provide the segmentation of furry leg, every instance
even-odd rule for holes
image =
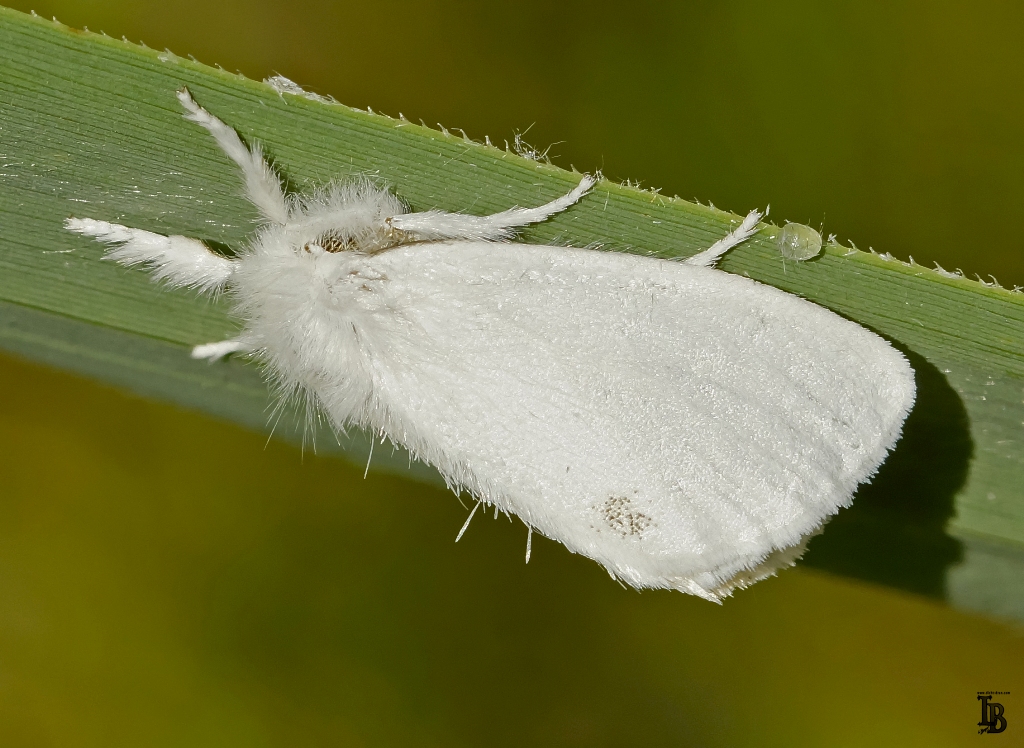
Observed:
[[[214,253],[200,241],[182,236],[167,236],[97,220],[68,218],[63,225],[69,231],[92,237],[101,242],[117,245],[109,250],[104,257],[127,266],[143,264],[149,266],[157,280],[166,281],[170,286],[195,288],[201,292],[211,292],[221,289],[229,279],[235,268],[235,262]]]
[[[195,359],[206,359],[212,362],[232,353],[239,352],[250,352],[251,348],[240,340],[236,339],[230,339],[218,342],[195,346],[191,353],[191,357]]]
[[[181,89],[176,96],[187,111],[185,118],[202,126],[208,130],[225,153],[241,170],[245,183],[247,197],[260,211],[266,219],[282,225],[289,221],[289,212],[279,178],[264,159],[260,145],[256,142],[248,149],[241,140],[236,131],[198,105],[192,98],[187,89]]]
[[[758,224],[763,215],[759,210],[753,210],[747,215],[739,226],[724,237],[716,242],[709,248],[684,260],[685,264],[709,267],[713,267],[718,260],[730,249],[748,239],[756,232]]]
[[[542,221],[568,208],[580,200],[595,185],[595,179],[587,174],[575,188],[565,195],[540,206],[532,208],[514,208],[487,216],[474,216],[437,210],[392,216],[388,221],[394,229],[412,234],[423,240],[457,239],[474,240],[495,240],[511,238],[516,228]]]

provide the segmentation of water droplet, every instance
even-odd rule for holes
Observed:
[[[798,261],[808,260],[818,255],[822,247],[822,239],[820,234],[809,226],[795,223],[786,223],[777,240],[778,245],[783,258]]]

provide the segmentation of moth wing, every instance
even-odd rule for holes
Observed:
[[[873,475],[897,439],[915,393],[913,373],[904,357],[879,336],[814,304],[743,277],[673,262],[591,250],[480,242],[450,242],[402,246],[369,258],[377,277],[383,278],[381,326],[387,330],[372,356],[375,404],[365,426],[383,431],[486,503],[520,516],[530,527],[603,564],[611,574],[637,587],[675,588],[713,599],[757,579],[800,554],[801,542],[850,499],[857,485]]]

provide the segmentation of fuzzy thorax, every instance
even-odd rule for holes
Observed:
[[[340,428],[353,421],[359,421],[372,392],[369,342],[381,339],[376,321],[383,303],[383,287],[387,279],[372,270],[368,261],[371,255],[408,240],[389,226],[387,218],[404,213],[404,206],[389,193],[365,181],[336,187],[292,204],[288,224],[265,226],[239,258],[227,290],[235,302],[234,310],[245,326],[241,338],[251,350],[258,351],[286,395],[305,390],[303,394],[332,393],[331,402],[318,402]]]

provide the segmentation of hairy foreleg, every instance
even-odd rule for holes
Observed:
[[[191,357],[195,359],[206,359],[210,361],[215,361],[227,355],[237,352],[251,352],[252,348],[249,345],[238,339],[231,339],[223,341],[195,346],[191,353]]]
[[[214,253],[201,241],[182,236],[167,236],[98,220],[69,218],[63,223],[66,229],[115,246],[106,253],[104,259],[114,260],[125,266],[146,265],[151,269],[155,278],[175,287],[195,288],[202,292],[209,292],[221,289],[229,279],[235,268],[235,262]]]
[[[248,149],[241,140],[236,131],[198,105],[192,98],[187,89],[181,89],[176,95],[187,112],[185,118],[202,126],[208,130],[228,157],[238,165],[244,178],[247,197],[268,220],[283,225],[289,221],[289,213],[280,180],[264,159],[260,145],[256,142]]]

